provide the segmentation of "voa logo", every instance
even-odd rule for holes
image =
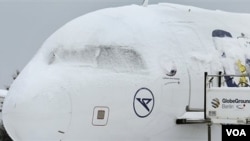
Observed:
[[[250,129],[250,125],[232,125],[228,124],[226,125],[222,125],[222,141],[227,141],[232,140],[237,141],[235,140],[244,141],[249,141]]]
[[[239,129],[241,130],[237,129],[226,129],[226,132],[228,136],[246,136],[246,133],[244,129]]]

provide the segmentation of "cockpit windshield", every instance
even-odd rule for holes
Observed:
[[[118,71],[128,71],[130,72],[139,70],[143,70],[146,68],[143,60],[140,54],[138,53],[133,49],[127,47],[117,46],[88,46],[85,48],[71,48],[67,49],[62,47],[57,49],[53,51],[52,56],[50,60],[50,64],[63,63],[74,64],[78,64],[82,66],[91,67],[102,69],[106,69]]]

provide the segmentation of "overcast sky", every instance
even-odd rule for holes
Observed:
[[[135,4],[141,4],[143,0],[0,0],[0,89],[11,84],[12,82],[12,76],[16,70],[22,70],[28,62],[33,56],[43,43],[50,35],[67,22],[77,17],[89,12],[108,7],[114,7]],[[208,9],[217,10],[215,9],[233,12],[237,12],[250,13],[250,0],[149,0],[149,4],[161,3],[165,2],[182,4],[195,6]]]

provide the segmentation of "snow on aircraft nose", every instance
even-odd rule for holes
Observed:
[[[17,86],[11,89],[8,95],[5,100],[3,110],[3,119],[4,125],[8,133],[14,141],[34,141],[38,139],[45,141],[57,141],[62,140],[66,133],[70,123],[71,117],[71,103],[69,93],[61,86],[56,86],[56,84],[47,84],[46,87],[34,89],[31,89],[34,91],[30,91],[27,89],[22,89]]]

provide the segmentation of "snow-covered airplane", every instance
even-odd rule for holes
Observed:
[[[247,94],[250,90],[249,86],[250,58],[250,14],[245,14],[206,10],[190,6],[184,6],[173,4],[161,3],[154,5],[143,6],[135,5],[104,9],[87,14],[73,20],[65,25],[48,38],[34,57],[21,72],[17,79],[13,82],[5,99],[3,109],[3,123],[8,133],[14,141],[110,141],[114,140],[131,141],[203,141],[210,140],[217,141],[221,140],[221,124],[249,124],[250,98]]]

